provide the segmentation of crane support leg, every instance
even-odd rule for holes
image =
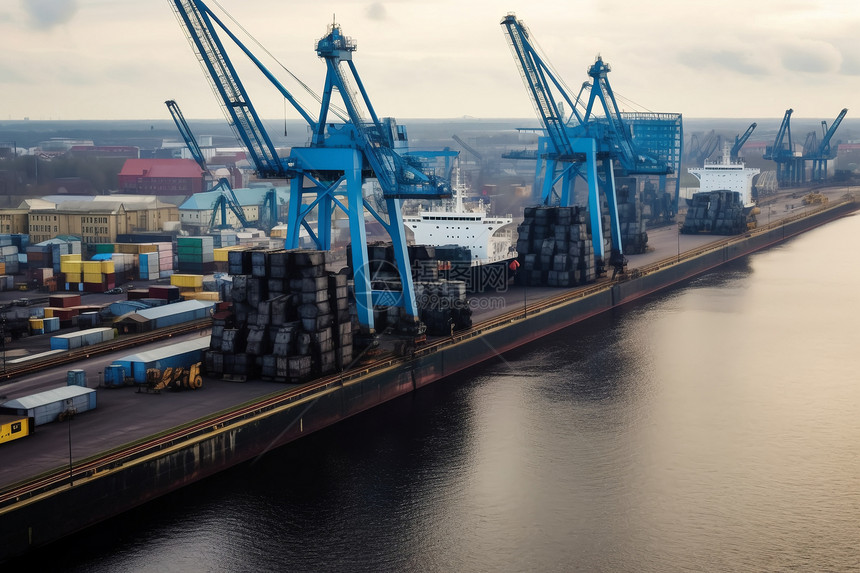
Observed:
[[[611,243],[613,250],[622,255],[622,242],[620,230],[620,222],[618,212],[616,189],[612,161],[608,160],[603,160],[603,166],[606,184],[606,195],[610,218],[610,229]]]
[[[302,192],[305,177],[301,174],[297,174],[290,182],[290,195],[288,207],[287,235],[285,241],[285,249],[298,249],[301,224]]]
[[[331,249],[331,232],[333,209],[333,201],[331,195],[328,190],[320,189],[318,192],[318,205],[317,203],[318,214],[317,237],[320,249],[327,251]]]
[[[386,199],[390,227],[389,231],[392,241],[397,268],[401,279],[402,295],[398,305],[403,307],[408,315],[416,320],[418,319],[418,314],[414,288],[403,223],[401,205],[402,201],[398,199]]]
[[[348,214],[351,242],[351,249],[353,265],[354,289],[356,301],[356,311],[361,328],[368,334],[373,333],[375,327],[373,311],[373,295],[369,272],[366,232],[364,216],[361,173],[359,166],[347,175]]]

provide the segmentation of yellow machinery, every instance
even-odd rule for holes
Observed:
[[[802,203],[805,205],[826,205],[829,201],[828,197],[818,192],[811,192],[802,198]]]
[[[200,372],[202,363],[198,362],[187,368],[181,367],[169,367],[163,370],[155,368],[146,369],[146,390],[149,392],[159,393],[164,389],[182,390],[189,389],[193,390],[202,387],[202,378]]]

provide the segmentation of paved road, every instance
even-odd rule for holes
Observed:
[[[203,388],[195,391],[177,392],[166,391],[159,394],[138,393],[134,387],[114,388],[101,388],[97,390],[97,409],[82,413],[68,423],[56,422],[39,426],[33,436],[0,445],[0,487],[13,483],[44,471],[67,465],[69,461],[69,434],[71,434],[73,460],[78,460],[154,434],[160,431],[219,411],[231,406],[284,389],[285,385],[272,382],[254,381],[239,383],[205,378]],[[94,357],[82,363],[49,369],[25,379],[7,383],[0,391],[10,399],[65,385],[66,372],[73,367],[86,370],[88,387],[96,388],[106,365],[130,352],[124,351]],[[162,342],[139,347],[136,351],[145,351],[163,344]],[[200,335],[185,335],[173,339],[176,343]]]

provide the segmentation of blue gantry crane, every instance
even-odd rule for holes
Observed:
[[[510,13],[501,22],[518,68],[544,130],[544,135],[538,143],[535,187],[541,189],[541,199],[544,204],[572,205],[574,201],[573,189],[577,179],[584,179],[588,185],[588,203],[595,256],[603,263],[607,261],[603,241],[601,196],[605,197],[610,218],[610,237],[613,259],[623,261],[615,184],[615,171],[622,175],[649,174],[660,176],[673,172],[674,168],[667,159],[636,143],[630,126],[621,112],[608,80],[609,66],[599,56],[588,70],[591,82],[584,85],[575,99],[571,96],[564,84],[538,52],[525,25]],[[675,115],[668,123],[669,140],[676,142],[680,134],[680,115]],[[562,104],[571,110],[567,118],[561,110]],[[586,89],[590,92],[586,103],[581,100]]]
[[[436,199],[451,195],[450,185],[419,157],[410,155],[406,128],[397,124],[393,118],[378,118],[354,64],[355,42],[343,34],[336,22],[330,25],[327,35],[316,43],[316,54],[325,61],[327,73],[322,95],[315,96],[321,107],[315,119],[287,89],[202,0],[170,0],[178,19],[206,73],[230,123],[247,149],[260,177],[290,178],[289,208],[285,248],[298,247],[300,228],[305,228],[318,248],[327,250],[331,248],[334,209],[342,209],[349,221],[357,312],[361,326],[370,332],[374,329],[373,305],[400,306],[417,326],[417,308],[405,240],[401,206],[404,198]],[[312,136],[309,147],[292,147],[288,158],[279,157],[249,98],[221,41],[220,33],[225,34],[254,64],[309,125]],[[402,290],[373,290],[367,251],[365,212],[376,219],[391,237]],[[382,214],[364,196],[363,184],[374,178],[381,187],[385,208]],[[336,93],[346,109],[342,113],[331,102]],[[317,227],[310,225],[311,213],[316,213]]]
[[[831,144],[832,139],[836,131],[847,113],[847,108],[843,108],[828,129],[826,121],[821,121],[822,129],[822,139],[816,146],[812,147],[808,150],[804,148],[804,159],[811,161],[811,168],[810,181],[822,182],[827,180],[827,163],[836,157],[836,150]]]
[[[228,209],[234,214],[238,222],[242,227],[246,228],[251,226],[245,215],[244,211],[228,180],[221,177],[208,191],[221,191],[213,205],[209,229],[219,228],[224,229],[233,227],[228,222],[227,213]],[[212,175],[206,163],[205,157],[184,116],[175,100],[167,100],[165,103],[183,139],[193,158],[204,172],[212,179]]]
[[[790,119],[794,109],[787,109],[772,145],[767,147],[763,158],[776,162],[776,170],[777,186],[782,187],[790,187],[803,183],[805,179],[804,159],[794,151],[791,133]]]

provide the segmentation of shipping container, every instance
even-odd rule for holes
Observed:
[[[63,308],[68,308],[81,305],[81,295],[77,294],[55,294],[48,297],[48,306]]]
[[[75,369],[67,371],[66,386],[74,386],[87,387],[86,374],[85,370],[79,369]]]
[[[51,349],[55,350],[59,349],[68,350],[94,345],[113,340],[115,332],[113,328],[105,327],[99,327],[71,333],[55,335],[51,337]]]
[[[149,351],[131,355],[115,360],[113,364],[122,366],[127,376],[133,377],[135,383],[140,384],[146,383],[146,370],[152,368],[163,370],[169,367],[188,367],[203,360],[203,351],[209,348],[209,336],[198,339],[179,343]]]
[[[0,414],[0,444],[8,442],[28,436],[32,433],[34,425],[34,420],[26,415]]]
[[[173,274],[171,277],[171,285],[186,288],[203,287],[203,276],[195,274]]]

